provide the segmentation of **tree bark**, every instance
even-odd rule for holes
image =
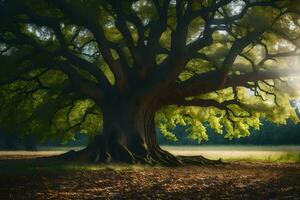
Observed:
[[[94,162],[108,163],[115,162],[134,164],[149,164],[153,165],[158,164],[168,166],[177,166],[185,163],[192,164],[214,163],[202,157],[177,157],[162,149],[160,147],[157,143],[156,136],[156,130],[154,118],[156,110],[159,106],[154,102],[144,98],[141,101],[115,98],[101,103],[104,127],[102,133],[96,136],[88,146],[88,147],[78,152],[72,151],[65,154],[59,157],[69,160],[88,160]]]
[[[157,144],[154,118],[155,112],[158,106],[154,101],[148,100],[151,98],[133,99],[122,99],[116,98],[102,103],[103,121],[104,125],[102,134],[98,135],[89,146],[90,156],[91,161],[110,162],[141,163],[155,164],[157,163],[172,164],[180,164],[177,158],[160,149],[159,145]]]

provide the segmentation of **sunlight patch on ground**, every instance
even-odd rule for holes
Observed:
[[[284,162],[300,162],[300,146],[231,146],[226,146],[162,146],[162,148],[176,155],[192,156],[201,155],[207,158],[212,159],[217,159],[222,158],[223,160],[238,161],[254,161],[277,162],[275,161]]]

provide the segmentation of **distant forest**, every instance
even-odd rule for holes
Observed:
[[[247,137],[235,138],[231,139],[224,138],[224,136],[219,134],[214,133],[214,131],[208,128],[208,141],[201,141],[200,145],[201,144],[207,144],[211,145],[216,144],[220,144],[224,145],[229,144],[231,145],[236,144],[244,145],[242,144],[255,145],[300,145],[300,124],[294,124],[290,122],[286,125],[277,126],[266,121],[259,131],[251,130],[251,135]],[[188,134],[184,132],[184,129],[179,127],[174,132],[179,141],[172,141],[168,140],[160,134],[158,134],[158,140],[159,144],[176,145],[198,145],[198,142],[189,138],[188,139]]]
[[[208,141],[203,140],[200,144],[196,141],[189,138],[187,133],[184,131],[184,127],[178,127],[173,131],[179,141],[173,141],[166,139],[158,129],[157,134],[157,140],[160,145],[227,145],[300,145],[300,124],[294,124],[290,122],[286,125],[282,126],[277,126],[266,121],[259,131],[252,130],[251,135],[247,137],[228,139],[222,135],[214,133],[212,129],[208,129]],[[19,149],[32,150],[37,150],[37,146],[79,146],[88,144],[89,138],[84,134],[77,133],[74,141],[69,142],[65,144],[61,144],[61,142],[53,140],[44,141],[43,143],[39,144],[34,137],[30,136],[20,138],[16,135],[6,135],[0,132],[0,149],[8,149],[15,150]]]

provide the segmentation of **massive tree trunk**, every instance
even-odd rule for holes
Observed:
[[[108,162],[143,163],[148,163],[152,164],[159,163],[177,164],[181,162],[176,157],[169,154],[161,149],[160,148],[156,141],[156,137],[154,117],[156,111],[158,107],[157,103],[146,98],[140,99],[128,98],[130,99],[118,98],[114,98],[102,103],[103,123],[104,125],[102,133],[96,137],[94,141],[90,144],[88,148],[90,152],[90,158],[93,161]]]
[[[63,158],[78,160],[78,159],[87,160],[94,162],[108,163],[113,162],[149,164],[160,164],[168,166],[177,166],[186,163],[195,164],[214,163],[200,156],[196,157],[177,157],[162,149],[158,146],[156,138],[156,130],[154,118],[156,112],[160,105],[155,102],[144,98],[138,101],[134,99],[127,99],[115,98],[101,103],[103,118],[103,132],[95,137],[93,141],[89,144],[87,148],[78,152],[72,151],[64,155]]]

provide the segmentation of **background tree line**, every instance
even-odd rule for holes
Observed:
[[[223,135],[214,133],[214,131],[210,129],[207,130],[209,140],[203,141],[200,144],[206,144],[212,145],[217,144],[227,145],[226,144],[232,145],[236,144],[243,145],[300,145],[300,124],[295,125],[295,124],[289,122],[286,126],[277,126],[271,123],[265,122],[264,126],[259,131],[251,130],[251,135],[247,137],[235,138],[229,139],[224,137]],[[164,137],[159,133],[158,136],[158,141],[160,144],[171,145],[195,145],[199,144],[199,143],[197,141],[190,139],[186,133],[184,132],[182,128],[178,127],[174,132],[178,140],[176,141],[169,140]]]
[[[208,135],[208,141],[203,140],[199,143],[198,141],[191,139],[185,131],[185,127],[177,127],[173,132],[177,139],[176,141],[168,139],[162,135],[162,134],[158,129],[157,138],[159,145],[206,145],[204,144],[213,145],[300,145],[300,124],[294,124],[290,122],[284,126],[277,126],[268,122],[265,122],[260,131],[251,130],[251,135],[247,137],[227,139],[221,134],[217,134],[211,129],[209,127],[207,131]],[[30,135],[4,134],[2,131],[0,134],[0,149],[6,149],[15,150],[20,149],[33,150],[37,150],[37,145],[46,146],[80,146],[88,144],[89,139],[87,135],[78,133],[75,136],[71,141],[60,141],[57,139],[50,139],[42,141],[38,141],[34,136]]]

